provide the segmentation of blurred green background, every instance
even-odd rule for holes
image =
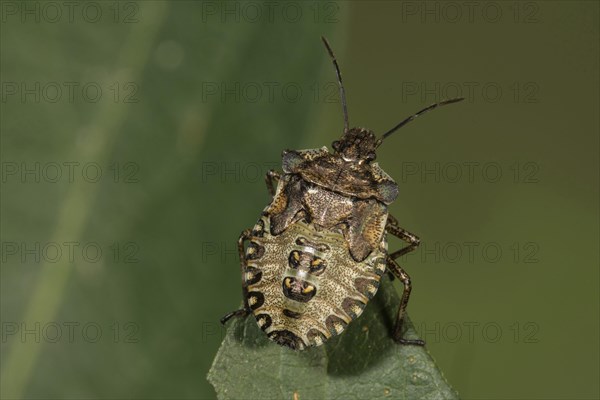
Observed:
[[[438,110],[398,131],[380,149],[378,162],[400,184],[400,196],[390,209],[404,227],[422,237],[422,248],[402,261],[415,283],[409,314],[446,377],[465,399],[597,399],[599,368],[598,216],[599,4],[591,1],[503,2],[213,2],[21,2],[1,1],[1,244],[1,398],[132,398],[215,398],[205,377],[224,334],[217,320],[240,303],[240,282],[235,244],[240,231],[252,225],[269,199],[261,175],[279,164],[281,149],[328,146],[341,133],[342,123],[333,70],[319,37],[327,36],[338,56],[347,90],[351,123],[381,133],[420,108],[448,96],[463,95],[467,101]]]

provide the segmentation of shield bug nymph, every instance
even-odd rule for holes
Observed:
[[[282,163],[283,175],[270,170],[265,177],[272,199],[253,228],[242,231],[238,241],[242,278],[243,308],[225,315],[221,320],[223,324],[232,317],[253,314],[260,328],[276,343],[297,350],[320,345],[333,336],[342,333],[348,324],[359,316],[367,303],[377,292],[382,275],[388,271],[403,283],[404,289],[391,337],[399,344],[425,345],[422,340],[410,340],[402,338],[402,327],[411,289],[411,279],[395,259],[416,249],[420,238],[400,227],[396,218],[389,214],[387,207],[398,197],[398,185],[375,161],[377,149],[387,137],[422,114],[440,106],[464,100],[455,98],[431,105],[404,120],[378,138],[368,128],[349,128],[345,91],[338,63],[326,39],[322,38],[336,71],[344,119],[344,130],[341,138],[332,143],[332,153],[325,147],[307,150],[284,150]],[[390,234],[407,243],[405,247],[388,254],[386,234]]]

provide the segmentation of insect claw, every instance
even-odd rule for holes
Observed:
[[[401,338],[397,339],[394,339],[394,341],[398,344],[405,345],[424,346],[425,346],[426,342],[420,339],[408,339]]]
[[[227,321],[234,317],[246,317],[249,313],[250,315],[250,311],[246,309],[240,309],[228,313],[221,318],[220,321],[222,325],[225,325]]]

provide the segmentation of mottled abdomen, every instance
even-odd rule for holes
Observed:
[[[300,221],[292,224],[281,234],[273,237],[269,231],[270,223],[269,216],[264,215],[254,227],[250,244],[246,251],[247,268],[243,276],[248,292],[247,300],[260,328],[274,341],[281,345],[300,350],[308,346],[319,346],[332,336],[342,333],[347,325],[361,314],[367,302],[376,294],[381,276],[385,271],[386,242],[384,237],[380,246],[361,262],[354,261],[349,254],[347,243],[341,233],[328,230],[317,231],[314,225]]]

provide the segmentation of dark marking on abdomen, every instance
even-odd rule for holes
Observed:
[[[274,331],[269,333],[268,336],[271,340],[275,341],[278,345],[286,346],[293,350],[300,350],[304,349],[305,345],[302,339],[290,331],[286,330],[280,330]]]
[[[300,246],[305,246],[310,247],[320,252],[326,252],[330,250],[330,248],[328,245],[319,243],[315,243],[310,241],[304,237],[302,236],[301,236],[296,239],[295,243]]]
[[[355,319],[360,316],[366,305],[366,304],[358,300],[350,298],[346,298],[342,303],[342,308],[345,313],[353,319]]]
[[[272,323],[272,318],[267,314],[263,313],[261,314],[255,315],[255,319],[257,320],[257,324],[259,325],[260,329],[264,331],[265,330],[270,327]]]
[[[355,286],[358,292],[362,294],[369,299],[373,298],[377,291],[379,286],[379,282],[373,279],[363,278],[356,278],[355,281]]]
[[[288,298],[300,302],[305,303],[311,300],[315,295],[317,290],[315,286],[308,282],[292,277],[285,277],[282,283],[282,287],[284,295]]]
[[[297,269],[301,268],[313,275],[318,276],[322,274],[325,270],[327,264],[323,259],[315,255],[310,253],[297,250],[292,250],[288,258],[288,264],[290,268]]]
[[[257,283],[261,280],[262,276],[262,271],[257,268],[251,266],[247,266],[245,270],[244,279],[246,285],[252,285]]]
[[[247,298],[248,306],[252,309],[250,310],[254,310],[260,307],[264,304],[264,295],[260,292],[254,291],[248,293]]]
[[[290,318],[297,319],[299,319],[300,318],[302,314],[298,312],[293,311],[288,309],[285,309],[282,311],[284,315]]]
[[[260,258],[264,255],[265,249],[265,248],[257,243],[253,242],[251,242],[246,250],[246,260],[255,260]]]

